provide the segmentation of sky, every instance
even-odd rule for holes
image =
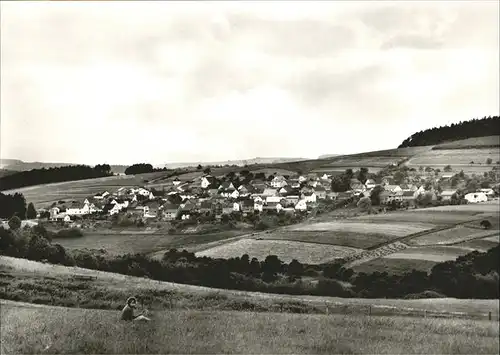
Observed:
[[[323,154],[345,154],[395,148],[406,138],[419,130],[499,113],[499,1],[469,1],[422,1],[406,2],[370,1],[182,2],[29,2],[1,1],[1,56],[0,157],[45,162],[130,164],[140,162],[159,164],[170,162],[214,161],[260,157],[295,157],[314,158]]]

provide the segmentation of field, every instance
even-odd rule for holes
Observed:
[[[498,200],[495,200],[487,202],[463,205],[453,205],[434,207],[426,209],[424,211],[433,212],[452,212],[478,214],[496,214],[500,213],[500,204]],[[419,213],[423,210],[408,210],[408,213]]]
[[[387,242],[393,239],[393,237],[388,235],[372,233],[366,233],[362,234],[353,232],[346,232],[314,231],[286,231],[276,230],[268,234],[262,234],[262,238],[266,240],[285,240],[310,243],[328,244],[363,249]]]
[[[44,307],[4,302],[1,307],[2,327],[2,353],[137,353],[243,353],[262,354],[267,353],[296,354],[366,353],[389,354],[397,353],[490,354],[499,352],[498,327],[497,322],[445,319],[431,319],[400,317],[382,317],[331,315],[315,315],[243,312],[164,311],[155,313],[150,323],[129,324],[118,321],[119,313],[115,311],[87,310],[56,307]]]
[[[488,237],[480,239],[472,240],[457,244],[457,246],[472,248],[478,250],[482,252],[484,252],[496,246],[500,243],[499,239],[500,239],[498,235],[496,236]]]
[[[408,241],[409,244],[418,246],[435,245],[439,245],[454,244],[465,241],[475,239],[480,239],[483,237],[491,236],[493,234],[497,234],[500,232],[496,231],[475,229],[459,225],[453,228],[428,234],[412,239]]]
[[[196,253],[197,256],[206,256],[214,258],[223,258],[240,257],[244,254],[248,254],[250,258],[254,257],[260,260],[264,260],[269,255],[277,255],[283,261],[287,263],[295,259],[302,263],[314,264],[318,264],[348,255],[360,252],[360,249],[338,246],[313,243],[308,243],[291,241],[273,240],[239,239],[240,240]]]
[[[457,246],[429,246],[427,247],[416,247],[408,248],[402,251],[387,255],[385,258],[406,259],[424,260],[437,262],[441,262],[455,260],[458,256],[462,256],[471,252],[474,251],[474,248]]]
[[[152,253],[172,248],[185,249],[189,249],[203,244],[235,237],[244,233],[239,231],[225,231],[216,233],[198,234],[185,234],[171,235],[164,232],[135,232],[126,230],[124,231],[112,231],[90,232],[84,231],[84,236],[80,238],[58,238],[54,242],[62,245],[63,247],[71,249],[81,249],[85,248],[98,249],[105,249],[107,253],[111,255],[133,253]]]
[[[28,202],[33,202],[36,208],[44,208],[48,207],[54,202],[61,200],[82,200],[99,192],[106,190],[114,191],[123,186],[129,186],[142,185],[146,184],[146,180],[153,179],[165,174],[165,172],[152,173],[126,176],[117,176],[57,183],[38,185],[11,190],[2,191],[3,193],[10,194],[17,192],[22,193]]]
[[[485,147],[494,147],[492,146],[500,147],[500,136],[488,136],[484,137],[478,137],[470,138],[453,142],[440,144],[432,149],[466,149],[474,147],[476,148]]]
[[[386,214],[368,215],[356,217],[355,220],[366,222],[376,222],[380,223],[384,222],[395,223],[393,222],[410,223],[431,223],[437,225],[445,225],[465,222],[478,218],[474,216],[476,212],[465,211],[461,210],[448,212],[446,211],[439,211],[432,207],[432,210],[426,209],[422,209],[410,210],[402,212],[393,212]]]
[[[486,169],[491,170],[498,158],[499,150],[498,148],[473,148],[471,149],[435,149],[427,151],[412,157],[406,163],[407,166],[412,167],[424,166],[437,167],[443,167],[447,165],[451,165],[452,169],[460,171],[462,168],[465,172],[466,167],[470,169],[471,167],[481,170]],[[492,158],[493,164],[488,166],[485,161],[489,158]]]
[[[370,233],[385,234],[398,237],[420,232],[434,228],[435,226],[431,224],[419,223],[406,224],[390,223],[375,223],[344,221],[340,222],[323,222],[310,224],[306,224],[289,227],[289,230],[294,231],[332,231],[341,232],[364,233]]]

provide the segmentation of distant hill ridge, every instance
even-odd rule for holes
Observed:
[[[415,133],[403,141],[399,148],[421,146],[433,145],[471,138],[500,135],[500,116],[489,116],[481,119],[475,119],[454,124],[428,129]]]
[[[161,168],[165,167],[171,169],[191,167],[195,167],[199,165],[205,166],[228,165],[235,165],[240,166],[258,164],[273,164],[300,161],[309,160],[305,158],[291,158],[269,157],[257,157],[251,159],[233,160],[214,162],[191,162],[169,163],[164,164],[155,166],[157,168]]]

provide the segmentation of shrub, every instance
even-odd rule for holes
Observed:
[[[418,299],[437,298],[446,298],[446,296],[438,292],[431,290],[428,290],[418,293],[409,294],[404,297],[404,299]]]
[[[13,216],[8,222],[9,228],[13,230],[18,230],[21,226],[21,221],[19,217],[15,216]]]
[[[83,237],[83,233],[82,232],[79,228],[71,228],[67,229],[63,229],[57,232],[53,237],[54,238],[78,238]]]

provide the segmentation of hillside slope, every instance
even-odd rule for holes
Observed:
[[[34,306],[1,301],[2,330],[1,335],[2,353],[159,353],[243,353],[247,354],[284,353],[308,354],[315,353],[373,353],[382,354],[405,353],[444,353],[464,354],[495,353],[498,349],[498,327],[496,322],[436,319],[419,319],[403,317],[381,317],[330,315],[311,315],[275,313],[234,312],[166,311],[153,314],[151,323],[128,324],[118,321],[119,311],[89,310]]]
[[[500,135],[500,116],[490,116],[479,119],[474,119],[467,121],[449,125],[449,126],[436,127],[428,129],[415,133],[403,141],[399,148],[417,146],[434,145],[447,142],[475,137],[481,137],[495,135]]]

